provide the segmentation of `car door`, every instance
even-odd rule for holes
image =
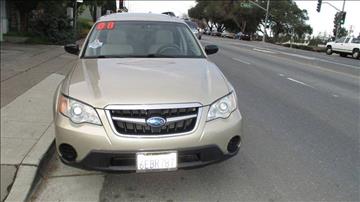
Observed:
[[[341,45],[341,48],[342,52],[350,52],[351,54],[351,46],[350,41],[351,37],[347,37]]]
[[[332,51],[337,51],[341,52],[342,50],[342,45],[346,38],[347,37],[342,37],[336,40],[335,41],[335,42],[332,48],[334,50]]]

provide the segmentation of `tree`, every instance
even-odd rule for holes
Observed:
[[[66,13],[67,0],[58,0],[54,1],[44,0],[39,3],[38,8],[39,8],[38,12],[34,13],[30,19],[30,23],[29,30],[33,36],[39,37],[49,42],[59,44],[65,44],[73,40],[74,33],[73,28],[71,25],[71,18],[70,20]]]
[[[106,11],[107,10],[112,10],[114,13],[116,10],[116,0],[84,0],[84,5],[88,6],[92,17],[93,22],[96,22],[97,18],[97,7],[101,7],[102,9],[102,13],[103,15]]]
[[[109,10],[113,12],[116,12],[116,0],[105,0],[103,4],[102,5],[102,14],[105,14],[107,10]]]
[[[20,15],[20,31],[23,32],[27,32],[28,30],[28,23],[29,15],[32,10],[36,9],[38,5],[40,0],[11,0],[13,1],[15,6],[18,10]]]
[[[201,0],[196,0],[197,4],[193,8],[189,9],[188,13],[191,18],[193,18],[205,21],[211,30],[214,25],[218,31],[223,31],[225,28],[232,31],[239,31],[252,34],[258,31],[264,32],[260,28],[267,25],[265,21],[265,12],[261,9],[251,4],[246,0],[209,1]],[[305,23],[308,18],[307,11],[299,9],[293,0],[283,0],[281,1],[270,1],[270,12],[272,20],[271,23],[271,28],[276,38],[281,34],[289,35],[294,31],[297,38],[304,38],[306,34],[312,34],[312,28]],[[267,0],[258,0],[257,3],[266,8]]]
[[[189,9],[188,12],[188,16],[194,19],[198,19],[198,20],[202,21],[202,20],[206,22],[206,24],[211,31],[212,29],[212,23],[211,25],[209,17],[205,15],[206,13],[204,12],[208,2],[204,1],[197,1],[197,2],[196,6]]]
[[[210,30],[212,30],[214,26],[218,31],[222,32],[224,28],[224,22],[226,19],[226,15],[225,11],[220,8],[223,8],[223,2],[221,1],[213,1],[197,0],[197,2],[196,6],[190,9],[189,9],[188,13],[189,17],[196,19],[203,20],[205,21]]]
[[[265,12],[258,8],[259,7],[252,6],[248,7],[244,7],[244,3],[248,2],[244,0],[238,1],[229,1],[225,7],[229,16],[229,19],[233,19],[232,20],[236,25],[238,29],[238,31],[240,31],[244,33],[248,33],[252,34],[256,32],[259,24],[260,24],[261,20],[265,18]]]
[[[298,37],[303,38],[307,34],[312,34],[312,28],[305,23],[309,18],[306,10],[302,10],[298,8],[295,2],[291,0],[286,0],[282,1],[270,1],[270,11],[273,21],[271,27],[275,38],[278,38],[280,34],[287,35],[291,35],[293,30]]]
[[[340,38],[348,35],[348,30],[346,28],[342,27],[340,28],[339,29],[338,36],[336,37]]]

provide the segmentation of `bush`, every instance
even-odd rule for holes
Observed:
[[[78,33],[77,38],[80,39],[85,38],[90,30],[93,24],[94,24],[91,20],[83,19],[80,18],[78,21],[77,25],[78,29]]]
[[[309,41],[309,45],[312,46],[319,46],[317,45],[321,44],[325,45],[327,41],[325,41],[317,37],[315,39],[314,37]]]
[[[44,1],[41,5],[42,8],[31,16],[29,29],[31,34],[37,38],[42,39],[39,41],[47,41],[54,44],[65,44],[74,41],[74,33],[73,28],[70,23],[71,21],[66,14],[66,10],[62,4],[55,1]]]
[[[305,50],[319,52],[323,52],[326,50],[323,48],[311,46],[301,45],[297,45],[293,44],[292,47],[293,48]],[[283,46],[288,47],[290,47],[290,44],[283,44]]]

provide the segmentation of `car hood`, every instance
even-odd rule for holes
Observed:
[[[203,105],[210,104],[217,99],[225,95],[229,92],[230,86],[218,67],[206,59],[201,58],[120,58],[118,59],[79,59],[73,71],[64,82],[65,93],[74,98],[89,104],[97,108],[102,108],[112,104],[161,104],[197,102]]]

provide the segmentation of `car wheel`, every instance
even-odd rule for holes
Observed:
[[[347,54],[345,53],[340,53],[340,56],[343,57],[347,57]]]
[[[357,49],[353,51],[352,56],[354,59],[359,59],[360,57],[360,53],[358,49]]]
[[[326,49],[326,53],[327,55],[331,55],[332,54],[332,50],[331,46],[328,46]]]

